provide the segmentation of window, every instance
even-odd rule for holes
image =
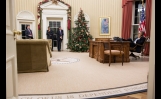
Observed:
[[[22,39],[25,39],[26,38],[25,34],[26,26],[30,24],[21,24],[22,37]]]
[[[136,0],[135,1],[133,7],[133,12],[132,25],[131,33],[131,37],[133,40],[137,37],[139,25],[140,17],[140,13],[142,9],[142,1],[138,0],[140,1]],[[146,0],[144,0],[144,7],[145,9],[143,10],[146,10]],[[145,17],[146,17],[146,16],[145,15]]]

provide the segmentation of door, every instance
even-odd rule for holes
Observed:
[[[13,31],[15,28],[15,24],[14,7],[14,1],[16,0],[6,0],[6,99],[18,99],[17,82],[17,65],[16,48],[16,40],[14,38],[15,36],[13,35]]]
[[[53,40],[53,50],[57,50],[57,32],[58,28],[62,25],[62,21],[60,20],[48,20],[48,26],[50,26],[50,29],[54,31]],[[61,43],[61,49],[62,47],[63,43],[62,45]]]
[[[23,34],[19,36],[19,39],[25,39],[26,36],[25,35],[26,26],[29,25],[30,25],[30,29],[32,30],[32,24],[30,23],[20,23],[19,26],[20,24],[19,29],[22,33]]]

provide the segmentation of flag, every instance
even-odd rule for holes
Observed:
[[[145,25],[146,24],[145,21],[145,13],[143,5],[142,7],[142,11],[141,9],[140,15],[139,28],[139,32],[144,31],[145,32],[144,36],[146,36],[146,32]]]

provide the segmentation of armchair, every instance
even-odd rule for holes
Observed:
[[[52,56],[51,50],[49,45],[49,41],[44,39],[21,39],[23,40],[18,40],[16,41],[17,49],[17,63],[18,73],[22,73],[35,72],[48,72],[49,70],[49,66],[51,66],[51,61],[50,59]]]

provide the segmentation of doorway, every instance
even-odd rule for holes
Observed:
[[[57,32],[60,26],[62,26],[62,21],[60,20],[48,20],[48,25],[53,32],[54,32],[53,37],[53,42],[52,40],[53,44],[53,50],[57,50]],[[61,43],[61,47],[62,49],[62,45]]]

